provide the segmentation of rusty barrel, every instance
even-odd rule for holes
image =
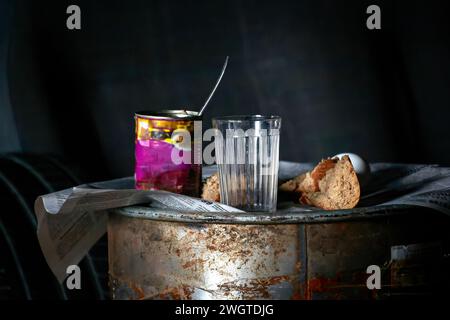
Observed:
[[[450,218],[442,214],[428,209],[406,206],[376,206],[351,210],[331,211],[256,213],[198,213],[180,212],[144,207],[131,207],[114,210],[110,215],[108,229],[110,286],[113,299],[388,299],[405,296],[448,294],[449,285],[448,258]],[[372,275],[377,276],[381,284],[381,289],[373,288],[374,278],[368,279]],[[371,271],[368,267],[375,265],[380,269],[378,273]]]

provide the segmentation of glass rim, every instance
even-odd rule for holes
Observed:
[[[270,115],[266,116],[257,114],[255,115],[236,115],[222,116],[214,117],[213,116],[212,121],[216,121],[237,122],[245,122],[264,121],[272,121],[281,120],[281,117],[276,115]]]

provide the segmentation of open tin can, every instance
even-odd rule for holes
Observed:
[[[201,189],[201,165],[202,161],[201,154],[201,118],[196,111],[180,110],[164,110],[155,112],[142,111],[135,113],[135,189],[148,190],[163,190],[198,197]],[[195,129],[200,132],[194,134]]]

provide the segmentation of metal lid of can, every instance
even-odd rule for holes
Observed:
[[[198,111],[193,111],[185,109],[173,110],[169,110],[165,110],[155,111],[141,111],[135,112],[135,117],[146,118],[150,119],[171,120],[192,120],[201,119],[201,116],[198,115]]]

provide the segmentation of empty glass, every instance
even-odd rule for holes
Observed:
[[[267,211],[271,212],[276,211],[278,183],[279,153],[279,141],[281,122],[280,116],[243,115],[245,116],[230,116],[213,118],[213,126],[215,130],[215,152],[219,175],[221,202],[247,211]]]

